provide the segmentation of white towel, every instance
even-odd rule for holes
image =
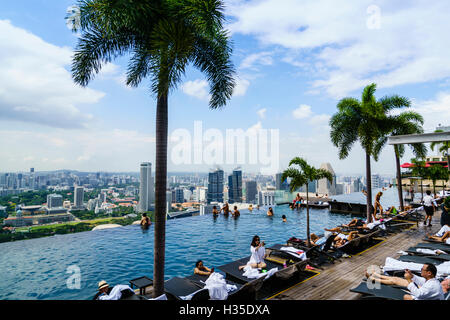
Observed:
[[[435,250],[429,249],[419,248],[417,249],[416,250],[416,251],[422,253],[432,255],[436,255],[446,253],[440,250]]]
[[[266,273],[260,273],[257,268],[253,268],[249,265],[246,265],[243,270],[244,270],[244,274],[243,275],[248,278],[259,278],[265,276],[266,276],[266,279],[270,277],[274,273],[279,270],[277,269],[279,268],[273,268]]]
[[[154,298],[147,299],[150,300],[168,300],[166,295],[164,294],[158,297]]]
[[[383,269],[384,272],[391,271],[398,271],[408,269],[412,271],[421,272],[422,264],[410,262],[405,262],[394,259],[390,257],[387,257]],[[441,277],[446,276],[450,274],[450,261],[446,261],[438,265],[435,265],[437,269],[437,273],[436,277]]]
[[[300,250],[293,247],[281,247],[280,250],[285,251],[297,258],[301,259],[302,261],[307,259],[306,254],[303,250]]]
[[[222,274],[221,274],[214,272],[208,277],[209,278],[205,281],[205,285],[206,284],[204,288],[209,290],[210,299],[213,300],[226,300],[228,296],[228,292],[231,291],[237,290],[237,286],[233,285],[227,285],[227,284]]]

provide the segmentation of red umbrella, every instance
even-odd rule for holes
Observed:
[[[407,162],[403,164],[402,163],[401,168],[407,168],[414,167],[414,164],[410,163],[407,163]]]

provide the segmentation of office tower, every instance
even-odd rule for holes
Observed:
[[[224,180],[224,171],[220,169],[218,169],[214,171],[209,173],[208,180],[208,182],[207,203],[215,202],[219,202],[223,203],[224,199],[224,192],[223,188]]]
[[[377,174],[373,174],[371,175],[372,189],[382,188],[382,181],[381,177]]]
[[[84,188],[80,186],[76,186],[74,189],[74,206],[77,208],[82,208],[83,206],[84,192]]]
[[[242,202],[242,171],[237,169],[233,171],[233,173],[228,178],[228,190],[229,202],[232,203],[238,203]]]
[[[183,203],[185,198],[184,195],[184,188],[176,188],[175,191],[175,203]]]
[[[333,179],[331,184],[326,178],[322,179],[321,178],[318,182],[317,192],[324,195],[327,194],[328,196],[332,195],[336,195],[336,176],[334,171],[332,168],[330,163],[323,163],[320,168],[328,171],[332,173]]]
[[[140,176],[139,211],[141,213],[149,211],[151,207],[151,205],[154,201],[153,179],[151,169],[151,163],[145,162],[146,163],[141,163],[140,168]]]
[[[56,194],[51,194],[47,196],[47,208],[52,209],[50,208],[62,207],[63,205],[63,199],[62,195]]]
[[[287,190],[289,189],[289,185],[286,178],[284,181],[280,181],[282,180],[282,173],[277,173],[275,176],[275,182],[276,190]]]
[[[257,182],[255,181],[247,181],[246,184],[246,202],[249,203],[254,203],[256,202],[257,194]]]

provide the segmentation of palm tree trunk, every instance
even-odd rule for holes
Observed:
[[[371,204],[372,198],[372,193],[371,176],[371,172],[370,155],[369,155],[366,150],[366,170],[367,190],[367,197],[366,201],[367,207],[366,214],[367,212],[367,220],[369,223],[372,222],[372,202]]]
[[[156,152],[155,175],[155,202],[154,247],[154,261],[153,284],[153,297],[158,297],[164,293],[164,276],[165,254],[165,235],[166,213],[166,195],[167,173],[167,155],[168,133],[168,93],[165,92],[159,95],[157,103],[156,122]]]
[[[308,247],[311,247],[310,238],[310,233],[309,216],[309,204],[308,187],[308,183],[306,183],[306,199],[307,217],[307,227],[306,225],[307,231],[307,243]]]
[[[398,191],[399,201],[400,207],[400,211],[404,211],[404,204],[402,186],[402,182],[400,164],[400,158],[399,158],[397,145],[394,145],[394,148],[396,160],[397,182],[398,186],[397,185]]]

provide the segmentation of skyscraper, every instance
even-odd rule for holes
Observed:
[[[256,202],[257,194],[257,182],[255,181],[247,181],[246,184],[246,202],[249,203],[254,203]]]
[[[288,190],[289,188],[289,184],[287,182],[287,178],[285,181],[281,181],[282,177],[282,173],[277,173],[275,177],[276,190]]]
[[[83,206],[84,192],[84,188],[80,186],[76,186],[74,189],[74,206],[77,208],[82,208]]]
[[[327,194],[328,196],[332,195],[336,195],[336,176],[334,171],[332,168],[330,163],[323,163],[320,168],[328,171],[332,173],[333,179],[331,184],[326,178],[322,179],[321,178],[318,182],[317,192],[320,194]]]
[[[51,194],[47,196],[47,208],[52,209],[50,208],[62,207],[63,205],[63,199],[62,195],[56,194]]]
[[[242,171],[237,169],[232,171],[234,172],[228,178],[228,183],[229,201],[231,203],[238,203],[242,202]]]
[[[223,184],[224,180],[224,171],[220,169],[217,169],[217,170],[209,173],[208,180],[207,203],[216,202],[223,202],[224,200]]]
[[[140,191],[139,208],[139,212],[142,213],[150,210],[151,205],[154,201],[153,179],[151,169],[151,163],[145,162],[140,164]]]

